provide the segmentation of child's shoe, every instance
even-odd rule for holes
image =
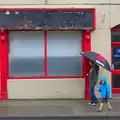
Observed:
[[[112,111],[112,108],[108,108],[108,111]]]
[[[103,110],[99,108],[95,111],[100,112]]]
[[[91,105],[91,102],[87,103],[90,105]]]

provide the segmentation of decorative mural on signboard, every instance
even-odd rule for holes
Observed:
[[[93,11],[91,10],[76,10],[72,11],[68,10],[62,11],[64,10],[15,10],[6,10],[8,11],[3,10],[1,11],[0,12],[0,28],[2,29],[6,29],[10,30],[15,29],[39,29],[37,30],[42,29],[48,30],[51,29],[93,29],[94,23],[94,18]]]

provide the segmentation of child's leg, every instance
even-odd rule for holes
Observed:
[[[99,112],[101,112],[103,107],[103,103],[100,103],[100,107],[96,110]]]
[[[101,111],[103,107],[103,103],[100,103],[100,109]]]
[[[110,102],[108,100],[107,104],[108,102],[108,110],[112,110],[112,108]]]
[[[102,99],[100,105],[99,109],[96,110],[99,112],[101,112],[103,107],[104,101],[104,99]]]
[[[108,108],[112,108],[110,103],[108,101]]]

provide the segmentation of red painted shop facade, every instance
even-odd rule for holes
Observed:
[[[95,29],[96,25],[95,14],[95,9],[88,8],[84,9],[77,8],[71,9],[66,8],[48,9],[8,9],[0,9],[0,67],[0,100],[8,100],[7,93],[7,80],[10,79],[14,80],[17,79],[36,79],[40,78],[44,79],[61,78],[85,78],[85,99],[89,99],[88,90],[89,84],[88,79],[86,76],[88,65],[88,61],[79,54],[82,51],[91,51],[91,31]]]

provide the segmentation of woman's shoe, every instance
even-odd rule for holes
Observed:
[[[93,103],[90,105],[95,106],[96,106],[96,103]]]

